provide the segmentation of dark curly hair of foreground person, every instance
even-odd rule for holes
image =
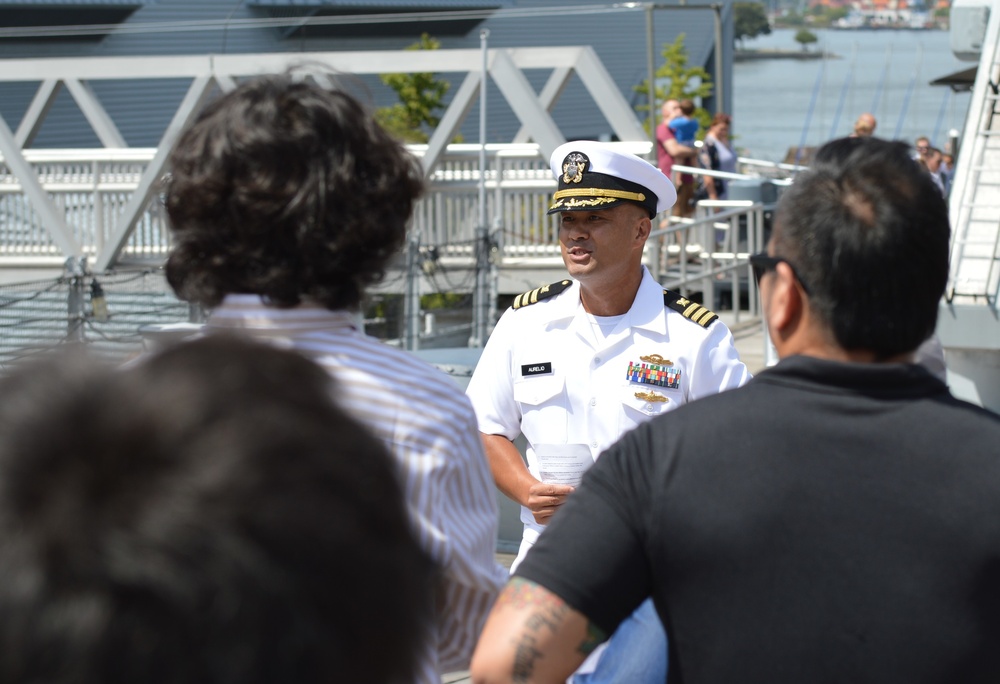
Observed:
[[[172,172],[166,190],[166,203],[175,245],[167,262],[167,279],[180,298],[213,308],[228,294],[258,294],[273,306],[292,307],[307,297],[332,310],[357,308],[366,286],[381,279],[388,261],[402,245],[414,203],[424,189],[422,169],[416,159],[375,121],[371,114],[351,95],[285,74],[252,80],[209,104],[179,139],[168,161]]]
[[[175,347],[125,370],[106,369],[92,359],[63,357],[28,365],[0,381],[0,667],[0,683],[72,684],[261,684],[411,681],[431,616],[436,573],[412,534],[393,461],[381,443],[335,405],[328,373],[292,352],[218,335]]]

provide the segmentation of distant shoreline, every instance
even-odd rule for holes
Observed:
[[[941,25],[913,26],[901,24],[881,23],[856,24],[840,25],[834,23],[827,25],[813,25],[809,27],[812,31],[819,30],[852,31],[948,31],[949,27]],[[772,29],[779,29],[796,30],[803,27],[776,23],[772,23]]]
[[[840,57],[834,53],[819,51],[795,50],[779,49],[746,49],[744,50],[736,50],[733,57],[735,62],[770,59],[780,59],[813,60],[826,58],[835,59]]]

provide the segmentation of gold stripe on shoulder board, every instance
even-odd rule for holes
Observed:
[[[557,295],[566,290],[573,283],[568,278],[564,280],[537,288],[523,293],[516,296],[512,304],[512,309],[519,309]]]
[[[691,301],[678,293],[664,289],[664,304],[675,311],[679,312],[686,318],[706,328],[713,322],[718,319],[718,315],[713,312],[702,305]]]

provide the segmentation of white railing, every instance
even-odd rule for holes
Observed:
[[[24,154],[45,190],[65,219],[74,236],[82,246],[84,255],[93,256],[101,249],[138,185],[140,178],[157,150],[145,149],[27,150]],[[62,262],[66,258],[43,226],[43,222],[27,198],[19,181],[0,160],[0,266],[32,260]],[[126,250],[131,260],[159,261],[166,256],[169,240],[160,203],[157,198],[147,206]]]
[[[480,174],[479,145],[451,145],[429,177],[427,192],[415,209],[412,227],[423,247],[437,247],[444,258],[472,259],[479,215],[480,178],[483,178],[490,227],[506,258],[528,261],[552,260],[558,257],[557,218],[546,214],[555,185],[547,161],[540,157],[537,144],[499,145],[486,145],[486,174]],[[25,156],[87,256],[98,255],[115,228],[156,149],[103,149],[99,150],[25,150]],[[0,161],[0,268],[33,263],[59,265],[66,259],[46,231],[16,179]],[[711,246],[704,231],[734,236],[739,230],[725,228],[740,222],[760,225],[759,210],[745,202],[733,204],[704,205],[699,219],[690,225],[678,224],[670,229],[671,240],[657,240],[663,253],[648,256],[651,266],[666,269],[670,252],[688,235],[698,235],[693,244],[705,246],[713,269],[723,252],[744,253],[740,249]],[[170,237],[160,196],[156,194],[146,206],[119,259],[119,265],[161,265],[170,248]],[[641,155],[649,152],[649,143],[618,143],[622,148]],[[696,172],[736,180],[749,176],[692,169]],[[415,156],[422,156],[427,146],[411,146]],[[723,213],[708,217],[707,212],[723,209]],[[685,261],[679,270],[685,277]]]
[[[499,279],[507,279],[503,292],[512,292],[511,282],[530,288],[529,282],[552,282],[566,275],[559,253],[557,217],[546,214],[555,184],[547,164],[534,145],[488,146],[486,174],[479,173],[479,146],[451,146],[428,180],[428,191],[415,208],[412,231],[420,250],[436,247],[440,266],[451,274],[440,282],[465,288],[475,280],[477,224],[479,220],[480,177],[484,184],[489,231],[499,248]],[[665,227],[652,233],[644,255],[645,263],[664,286],[699,298],[720,312],[733,312],[729,321],[750,329],[759,317],[759,305],[747,257],[763,247],[767,206],[758,202],[705,202],[701,203],[694,219],[657,218]],[[129,203],[155,150],[83,150],[79,151],[29,151],[26,155],[42,186],[62,215],[86,257],[99,254]],[[61,268],[69,262],[42,226],[20,186],[0,161],[0,269],[37,265]],[[166,217],[158,195],[145,208],[117,263],[121,267],[161,266],[171,246]],[[395,280],[396,288],[385,291],[400,294],[400,282],[411,280],[403,258],[386,281]],[[134,331],[129,312],[116,300],[115,323],[123,330]],[[123,267],[119,273],[98,274],[106,287],[128,269]],[[469,338],[469,325],[456,325],[452,333]],[[438,285],[430,280],[416,291],[430,292]],[[175,321],[178,313],[173,311],[156,319]],[[747,176],[713,173],[733,181]],[[15,328],[42,337],[18,322]],[[53,338],[57,343],[66,332],[60,328]],[[34,308],[23,320],[39,318]],[[95,329],[94,334],[106,339],[108,333]],[[415,146],[413,152],[419,157],[424,150]],[[640,145],[631,151],[649,152]],[[0,368],[4,363],[0,344]]]
[[[737,323],[743,310],[752,318],[759,316],[759,305],[749,263],[749,256],[764,249],[766,234],[765,213],[774,207],[763,203],[746,201],[717,201],[705,200],[699,204],[695,219],[672,218],[666,226],[652,232],[647,244],[645,260],[655,278],[669,289],[701,292],[704,302],[717,302],[716,292],[726,292],[729,298],[729,305],[721,308],[733,311]]]

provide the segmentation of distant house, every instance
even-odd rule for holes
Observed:
[[[382,50],[404,49],[426,32],[439,40],[444,48],[480,48],[480,30],[489,29],[488,47],[592,45],[625,97],[638,107],[646,103],[632,90],[648,75],[647,31],[652,18],[655,65],[660,65],[662,46],[684,32],[691,65],[702,65],[715,75],[715,12],[707,5],[666,6],[658,3],[652,11],[642,3],[572,4],[551,0],[173,0],[0,0],[0,59],[71,57]],[[135,81],[98,82],[91,85],[129,147],[156,146],[186,88],[184,83],[142,81],[138,72]],[[563,134],[569,139],[609,137],[608,125],[581,83],[573,78],[551,113]],[[39,147],[101,147],[90,127],[82,124],[82,114],[69,94],[61,92],[30,146]],[[0,114],[11,129],[16,129],[40,84],[0,82]],[[517,119],[495,88],[489,90],[487,142],[509,142],[520,127]],[[722,102],[731,112],[733,43],[730,0],[720,4]],[[391,104],[395,97],[373,77],[365,78],[376,106]],[[466,141],[478,141],[478,111],[470,111],[463,134]],[[540,91],[549,73],[527,73],[530,83]],[[456,88],[460,79],[440,74]],[[714,99],[704,103],[710,111],[718,108]],[[637,110],[637,116],[645,121],[647,114]]]

